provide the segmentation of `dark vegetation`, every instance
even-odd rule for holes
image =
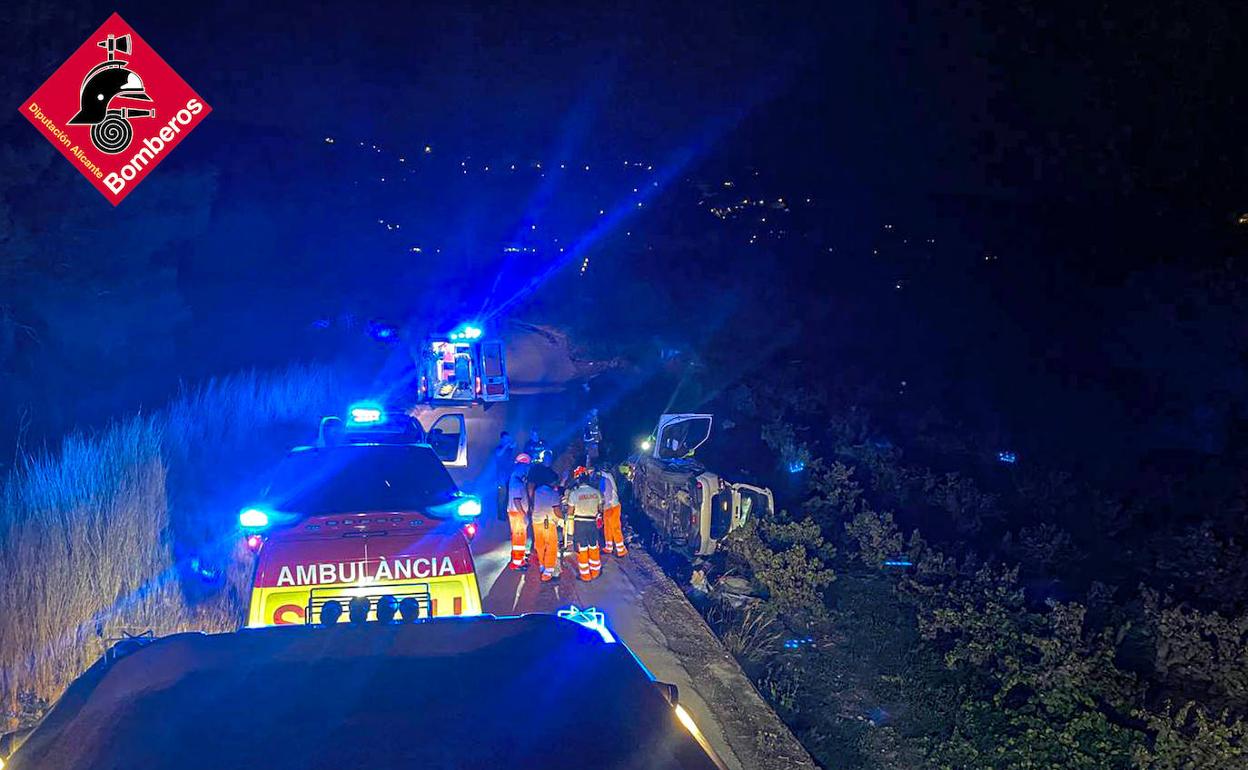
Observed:
[[[1030,464],[966,463],[960,447],[948,447],[935,433],[885,434],[863,411],[814,391],[741,387],[723,405],[734,418],[759,422],[778,467],[797,454],[812,457],[785,509],[736,533],[706,569],[712,586],[707,617],[761,690],[823,765],[848,768],[1223,768],[1248,766],[1248,690],[1243,685],[1248,656],[1248,610],[1240,584],[1248,570],[1235,546],[1248,536],[1241,516],[1209,517],[1199,521],[1172,516],[1165,496],[1122,496],[1079,483],[1067,473]],[[756,599],[725,593],[723,577],[747,577]],[[1239,498],[1234,493],[1213,510],[1234,510]]]

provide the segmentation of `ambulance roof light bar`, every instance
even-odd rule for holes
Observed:
[[[349,422],[353,425],[372,425],[379,424],[385,421],[385,412],[380,404],[370,401],[362,401],[351,405],[348,409]]]
[[[483,333],[482,327],[469,323],[460,326],[450,334],[450,340],[476,340],[482,337]]]

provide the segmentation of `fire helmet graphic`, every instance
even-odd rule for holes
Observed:
[[[139,75],[128,67],[128,62],[117,58],[117,54],[133,54],[131,36],[127,34],[119,37],[109,34],[106,39],[95,44],[108,52],[106,60],[92,68],[85,77],[81,86],[79,112],[68,121],[68,125],[89,125],[92,144],[100,151],[109,154],[117,154],[127,150],[133,138],[133,130],[129,119],[155,117],[155,110],[113,105],[116,100],[131,100],[152,102]]]

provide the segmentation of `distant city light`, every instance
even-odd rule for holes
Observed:
[[[1017,456],[1015,452],[1011,451],[999,451],[997,457],[998,461],[1005,464],[1015,464],[1017,461]]]

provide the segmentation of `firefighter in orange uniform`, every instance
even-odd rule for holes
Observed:
[[[589,581],[597,578],[601,571],[601,560],[597,522],[603,511],[603,498],[589,471],[583,467],[578,467],[574,472],[574,481],[566,500],[573,525],[573,541],[577,550],[578,572],[579,578],[584,581]]]
[[[600,470],[596,472],[598,484],[597,485],[603,499],[604,530],[603,535],[603,552],[607,554],[613,554],[618,557],[625,557],[627,553],[622,527],[622,507],[615,479],[608,470]]]
[[[531,480],[529,486],[533,499],[532,518],[534,538],[534,549],[539,563],[542,583],[559,578],[559,549],[557,525],[562,516],[562,501],[554,486],[548,483],[535,484]]]
[[[516,456],[512,472],[508,480],[508,517],[511,534],[511,560],[508,568],[515,570],[526,569],[528,562],[528,522],[532,505],[527,476],[531,458],[523,453]]]

